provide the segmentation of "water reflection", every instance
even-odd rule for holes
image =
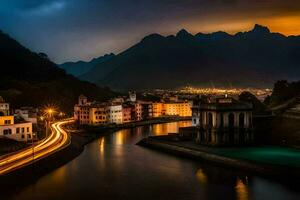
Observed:
[[[65,179],[67,174],[66,172],[66,168],[62,168],[64,167],[60,168],[55,172],[57,173],[54,173],[53,177],[53,181],[57,183],[58,184],[64,184],[66,183],[66,179]]]
[[[104,154],[104,152],[105,138],[103,137],[99,139],[99,143],[100,155],[103,156]]]
[[[141,139],[150,135],[164,135],[170,133],[176,133],[180,127],[191,126],[190,121],[147,126],[117,131],[113,133],[100,138],[96,141],[86,146],[84,152],[77,158],[60,168],[39,179],[38,181],[23,188],[19,192],[12,191],[10,198],[1,198],[1,186],[0,189],[0,199],[41,199],[45,200],[60,199],[118,199],[122,200],[127,199],[158,199],[186,200],[203,199],[235,199],[239,200],[258,199],[300,199],[298,190],[293,190],[289,187],[263,178],[260,178],[234,170],[226,169],[202,162],[197,162],[134,145]]]
[[[125,137],[126,139],[127,133],[131,130],[124,130],[119,132],[118,131],[115,135],[116,140],[115,138],[115,144],[118,145],[123,145],[124,143]]]
[[[246,176],[244,180],[244,182],[242,179],[238,178],[237,179],[236,187],[235,187],[237,195],[237,200],[249,200],[249,196],[248,187],[248,177]]]
[[[153,135],[165,135],[169,133],[178,133],[180,127],[184,127],[191,126],[191,122],[189,121],[180,121],[182,122],[177,122],[161,124],[155,124],[151,126],[151,130]]]
[[[220,182],[223,182],[223,184],[229,186],[230,188],[234,188],[235,195],[235,199],[240,200],[249,200],[249,181],[248,176],[238,175],[237,177],[236,175],[231,173],[230,171],[224,174],[225,173],[222,174],[223,178],[222,178],[220,173],[212,168],[211,169],[205,168],[201,168],[196,172],[196,176],[198,180],[202,186],[207,186],[210,184],[220,184]],[[210,192],[210,188],[206,188],[208,194]],[[236,181],[233,180],[236,179]],[[225,176],[225,181],[224,179]]]
[[[206,184],[207,182],[207,176],[206,175],[201,168],[197,171],[196,175],[201,184]]]

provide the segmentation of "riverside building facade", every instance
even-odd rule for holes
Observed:
[[[104,103],[94,102],[89,102],[87,98],[83,95],[79,96],[78,103],[74,107],[74,117],[80,125],[95,125],[116,124],[120,124],[139,121],[154,118],[170,116],[191,117],[192,113],[191,109],[191,105],[188,101],[165,102],[161,102],[155,103],[143,101],[137,101],[135,92],[129,92],[129,99],[121,98],[116,98]]]
[[[247,144],[253,142],[252,119],[252,113],[253,107],[251,104],[239,101],[233,98],[225,96],[226,97],[212,99],[210,98],[203,98],[195,100],[192,109],[192,125],[193,135],[197,143],[216,146],[217,145],[240,145]],[[183,136],[185,132],[183,128],[181,133]]]
[[[191,103],[186,101],[177,102],[162,102],[152,103],[151,108],[151,116],[155,118],[156,117],[171,116],[188,117],[192,116]]]

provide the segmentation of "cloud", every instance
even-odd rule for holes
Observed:
[[[180,28],[185,28],[193,33],[202,32],[211,32],[220,30],[233,32],[249,30],[256,23],[260,23],[270,27],[274,31],[286,34],[300,34],[300,10],[300,1],[292,0],[173,0],[0,0],[0,28],[13,36],[32,49],[45,52],[56,61],[62,61],[71,59],[89,59],[111,51],[117,53],[140,40],[146,35],[155,32],[167,35],[176,33]]]
[[[57,12],[61,10],[66,6],[66,2],[61,0],[58,0],[54,1],[44,1],[44,2],[28,4],[24,7],[22,8],[24,9],[23,12],[27,14],[38,15],[48,15]]]

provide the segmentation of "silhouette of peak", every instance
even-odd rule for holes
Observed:
[[[217,31],[219,32],[207,33],[209,34],[201,33],[201,32],[196,34],[195,37],[199,39],[214,39],[219,40],[226,39],[231,37],[233,36],[227,33],[222,31]]]
[[[190,35],[190,34],[187,30],[183,29],[181,29],[177,34],[177,36],[184,35]]]
[[[258,24],[255,24],[255,25],[252,31],[250,32],[259,33],[270,33],[270,32],[269,28]]]
[[[116,55],[113,53],[108,53],[110,54],[106,54],[102,56],[95,58],[94,58],[89,62],[91,62],[104,59],[113,57]]]
[[[194,37],[194,36],[184,29],[180,30],[176,35],[176,37],[180,39],[185,39],[183,40],[187,39],[190,39]]]
[[[159,34],[155,33],[153,34],[151,34],[147,36],[142,39],[142,42],[149,41],[154,41],[164,39],[165,37]]]

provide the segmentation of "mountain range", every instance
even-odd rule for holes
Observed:
[[[73,62],[67,62],[60,65],[58,66],[61,68],[65,70],[66,72],[75,76],[80,76],[86,73],[90,70],[95,66],[109,60],[115,56],[112,52],[111,54],[107,54],[103,56],[96,58],[95,58],[88,62],[83,61]],[[105,73],[105,69],[103,69],[103,73],[100,74],[103,74]]]
[[[102,88],[88,82],[80,80],[71,75],[67,74],[64,70],[59,68],[56,64],[49,60],[46,54],[42,53],[34,53],[9,36],[0,31],[0,61],[1,65],[0,82],[0,94],[6,101],[11,103],[12,107],[27,106],[41,107],[48,104],[52,104],[61,108],[61,110],[72,113],[74,103],[76,103],[79,95],[84,94],[96,100],[103,100],[112,97],[115,93],[107,88]]]
[[[209,87],[214,86],[230,87],[234,86],[239,87],[270,87],[277,80],[285,79],[290,80],[295,80],[300,78],[300,36],[285,36],[279,33],[273,33],[266,27],[260,25],[256,25],[253,29],[249,31],[236,33],[232,35],[225,32],[217,32],[208,34],[200,33],[193,35],[183,29],[175,35],[165,36],[157,34],[152,34],[144,38],[137,44],[103,62],[96,64],[86,73],[80,76],[81,79],[90,81],[102,86],[107,86],[117,90],[136,89],[175,88],[189,85]]]

